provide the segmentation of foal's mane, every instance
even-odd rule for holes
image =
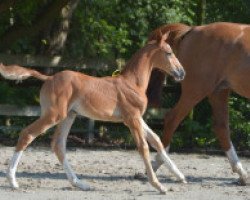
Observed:
[[[175,23],[173,24],[169,24],[163,25],[151,32],[148,38],[148,41],[157,40],[157,41],[161,38],[163,34],[169,32],[169,35],[167,40],[166,41],[171,47],[174,51],[177,54],[176,49],[181,41],[192,31],[192,27],[184,24],[179,23]],[[164,73],[156,69],[152,72],[151,76],[147,91],[148,102],[150,106],[157,107],[161,106],[160,105],[161,94],[162,92],[165,75]]]
[[[123,69],[121,73],[123,74],[124,73],[127,71],[135,68],[134,66],[138,64],[138,62],[141,62],[141,59],[139,59],[142,55],[146,53],[147,54],[148,54],[148,50],[153,47],[151,46],[153,45],[148,45],[148,44],[146,45],[142,48],[137,51],[136,52],[127,62]]]
[[[154,49],[156,47],[157,43],[153,44],[147,44],[142,48],[135,53],[126,64],[123,68],[121,72],[124,76],[128,71],[130,75],[131,73],[135,75],[137,84],[140,84],[142,79],[140,72],[140,70],[137,70],[137,67],[140,66],[145,66],[148,58],[150,57],[150,54],[153,54],[157,48],[155,50],[151,50]],[[146,68],[145,70],[147,70]]]

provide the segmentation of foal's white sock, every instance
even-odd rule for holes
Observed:
[[[89,185],[85,183],[80,181],[77,177],[75,173],[74,173],[67,160],[68,159],[64,159],[63,166],[64,169],[68,178],[72,185],[78,187],[83,190],[89,190],[91,189]]]
[[[18,164],[23,153],[23,151],[19,151],[17,152],[15,151],[13,156],[9,164],[9,167],[7,171],[7,177],[9,181],[11,186],[14,188],[18,188],[19,186],[16,180],[16,176],[15,176]]]
[[[166,164],[169,169],[178,179],[179,180],[183,182],[184,183],[186,183],[185,177],[180,171],[172,160],[170,159],[165,150],[164,149],[161,153],[160,151],[160,154],[162,161]]]

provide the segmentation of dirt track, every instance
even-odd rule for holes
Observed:
[[[19,166],[17,175],[20,187],[20,189],[16,191],[11,190],[6,182],[5,173],[8,161],[13,152],[13,148],[7,147],[0,147],[0,199],[32,200],[63,199],[93,199],[97,200],[106,199],[112,200],[116,199],[120,200],[127,199],[159,199],[178,200],[182,199],[189,200],[216,200],[235,200],[250,200],[250,186],[238,186],[236,183],[236,175],[232,173],[228,162],[225,157],[194,154],[171,154],[171,158],[175,161],[177,165],[186,176],[188,180],[189,184],[181,184],[176,182],[164,166],[157,173],[159,179],[168,189],[167,195],[161,195],[149,185],[147,181],[141,181],[134,179],[135,172],[144,172],[143,162],[136,151],[112,150],[93,150],[77,149],[68,151],[68,157],[73,168],[80,178],[86,181],[96,189],[92,191],[85,192],[71,186],[67,180],[65,175],[55,156],[51,153],[50,149],[44,148],[30,148],[24,153]],[[242,158],[242,163],[250,175],[250,159]]]

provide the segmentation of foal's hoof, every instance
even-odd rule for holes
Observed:
[[[180,182],[184,184],[187,184],[188,183],[186,179],[184,178],[185,179],[181,179]]]
[[[184,175],[182,174],[176,179],[180,182],[186,184],[188,183]]]
[[[7,179],[9,183],[11,188],[14,189],[18,189],[19,187],[19,186],[16,180],[11,177],[8,175],[7,174]]]
[[[82,190],[85,191],[90,191],[94,190],[94,188],[89,186],[88,184],[81,182],[78,178],[77,180],[73,180],[75,181],[71,184],[76,187],[77,187]]]
[[[166,188],[163,187],[162,189],[161,187],[160,194],[165,195],[166,195],[167,191]]]

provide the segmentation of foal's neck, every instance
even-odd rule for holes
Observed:
[[[134,56],[130,59],[121,73],[121,77],[122,75],[128,82],[133,84],[137,86],[136,87],[140,88],[140,90],[146,92],[146,91],[152,70],[153,66],[152,59],[154,50],[156,49],[152,49],[152,47],[148,46],[146,46],[134,54]]]

